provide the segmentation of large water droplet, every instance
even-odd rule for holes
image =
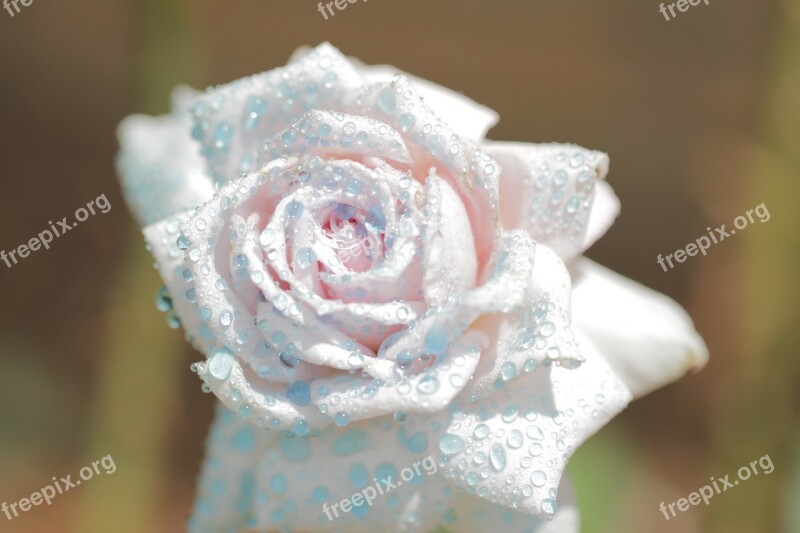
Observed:
[[[489,434],[490,430],[489,426],[482,423],[477,425],[473,433],[476,439],[483,439]]]
[[[537,487],[541,487],[545,484],[547,480],[547,476],[545,472],[540,470],[535,470],[531,475],[531,483]]]
[[[513,449],[517,449],[523,446],[524,438],[522,432],[514,428],[509,434],[507,441],[509,447]]]
[[[490,463],[495,471],[501,472],[506,466],[506,450],[502,445],[498,444],[494,444],[490,449],[489,455]]]
[[[543,513],[550,515],[555,514],[558,508],[557,503],[553,498],[549,498],[544,500],[543,500],[541,505]]]
[[[428,332],[425,337],[425,348],[427,352],[436,355],[441,354],[447,347],[449,339],[447,333],[443,328],[433,327]]]
[[[427,395],[432,394],[438,391],[440,387],[439,381],[437,377],[431,374],[429,374],[421,378],[417,387],[418,391],[422,393]]]
[[[514,378],[517,374],[517,370],[516,365],[512,362],[509,361],[502,364],[500,372],[501,377],[504,381],[508,381]]]
[[[334,456],[342,457],[354,454],[366,448],[371,445],[373,441],[363,429],[355,428],[347,431],[338,437],[334,441],[331,446],[331,450]]]
[[[208,371],[211,376],[219,380],[224,380],[228,378],[230,374],[234,361],[234,354],[227,349],[221,349],[213,354],[208,363]]]
[[[445,455],[451,455],[459,453],[463,451],[465,446],[463,439],[457,435],[451,434],[444,434],[439,441],[439,448]]]
[[[310,384],[306,381],[297,381],[292,383],[287,387],[286,394],[288,399],[297,405],[304,406],[311,404],[310,389]]]

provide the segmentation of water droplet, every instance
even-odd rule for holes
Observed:
[[[299,364],[300,360],[295,356],[286,351],[281,351],[279,354],[279,358],[282,363],[288,367],[293,368]]]
[[[503,410],[502,417],[503,421],[507,423],[512,423],[517,419],[518,415],[518,407],[515,405],[510,405]]]
[[[355,428],[347,431],[337,437],[331,445],[331,451],[335,457],[343,457],[357,453],[373,445],[373,441],[367,432],[359,428]]]
[[[547,476],[545,472],[540,470],[537,470],[532,473],[530,478],[533,485],[537,487],[543,487],[547,480]]]
[[[484,438],[489,434],[490,430],[489,426],[483,423],[477,425],[473,433],[476,439],[480,440]]]
[[[580,205],[580,200],[578,196],[572,195],[568,200],[566,204],[566,209],[568,213],[575,213],[579,209]]]
[[[162,312],[166,312],[172,309],[172,300],[169,294],[169,292],[166,286],[162,286],[156,293],[155,298],[155,304],[158,310]]]
[[[317,503],[322,503],[328,500],[330,493],[326,487],[322,486],[318,486],[313,490],[312,495],[313,500]]]
[[[275,238],[275,232],[272,228],[267,228],[259,235],[259,242],[262,247],[267,247],[273,243]]]
[[[427,352],[436,355],[441,354],[447,347],[449,339],[446,331],[442,328],[434,326],[427,333],[425,337],[425,348]]]
[[[277,473],[271,477],[270,482],[270,487],[272,491],[278,494],[282,494],[287,490],[288,486],[288,481],[285,475],[281,473]]]
[[[527,427],[526,432],[528,436],[533,439],[540,440],[544,440],[544,435],[541,429],[538,426],[532,425]]]
[[[401,132],[407,132],[413,128],[416,122],[415,116],[407,113],[400,116],[398,120],[398,125]]]
[[[297,253],[297,261],[299,266],[303,268],[307,268],[314,264],[317,260],[317,256],[314,250],[308,247],[300,249]]]
[[[456,435],[447,433],[441,437],[439,443],[439,450],[446,455],[451,455],[459,453],[463,451],[465,446],[463,439]]]
[[[512,362],[508,361],[503,363],[500,371],[501,377],[504,381],[508,381],[514,378],[517,374],[517,370],[516,365]]]
[[[409,438],[407,444],[410,451],[414,453],[421,453],[426,450],[428,445],[427,434],[422,432],[417,432]]]
[[[181,234],[177,239],[176,243],[177,247],[181,250],[187,250],[191,245],[191,243],[185,235]]]
[[[365,362],[364,356],[358,352],[354,352],[349,355],[347,362],[353,368],[359,368],[363,366]]]
[[[285,393],[288,399],[297,405],[304,406],[311,404],[310,387],[309,381],[297,381],[290,384],[287,388]]]
[[[229,377],[234,361],[234,356],[232,352],[226,348],[223,348],[213,354],[208,363],[208,371],[211,376],[218,380],[224,380]]]
[[[555,333],[555,326],[552,322],[548,321],[542,324],[539,329],[539,334],[545,337],[549,337]]]
[[[293,437],[291,433],[286,432],[278,438],[278,446],[284,456],[290,461],[300,463],[308,461],[311,455],[311,445],[307,439]]]
[[[432,394],[438,391],[440,387],[440,383],[437,377],[431,374],[429,374],[422,377],[418,383],[417,390],[422,393],[427,395]]]
[[[507,443],[510,448],[515,449],[522,447],[524,440],[522,432],[516,429],[511,430],[507,439]]]
[[[370,478],[369,472],[365,466],[360,463],[355,463],[350,469],[348,477],[351,484],[354,488],[359,489],[365,487],[369,484]]]
[[[542,454],[543,450],[543,449],[542,445],[538,443],[535,443],[530,446],[529,451],[529,455],[533,457],[536,457]]]
[[[506,466],[506,450],[502,445],[498,444],[494,444],[490,449],[489,454],[490,463],[494,470],[498,472],[503,471]]]
[[[347,413],[343,412],[339,412],[335,415],[334,419],[334,423],[338,426],[342,427],[346,426],[349,422],[349,416]]]
[[[543,500],[541,505],[542,511],[546,514],[550,515],[555,514],[558,508],[557,503],[554,499],[550,498]]]
[[[286,209],[286,215],[290,220],[296,220],[300,218],[304,210],[304,206],[302,202],[296,200],[292,200],[287,204]]]

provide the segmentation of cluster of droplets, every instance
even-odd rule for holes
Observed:
[[[172,329],[177,329],[181,327],[181,322],[173,307],[173,302],[168,289],[166,286],[162,286],[156,293],[155,298],[155,304],[157,309],[161,312],[166,313],[166,319],[168,326]]]
[[[338,109],[347,86],[346,79],[356,77],[355,72],[338,52],[329,47],[321,47],[313,50],[300,60],[284,68],[243,79],[215,89],[191,107],[192,122],[191,137],[199,143],[215,183],[219,186],[241,173],[255,170],[263,163],[260,154],[264,139],[292,124],[296,118],[313,109]],[[289,129],[284,133],[284,139],[288,145],[296,133]]]
[[[440,454],[438,458],[446,476],[461,480],[470,492],[514,508],[522,507],[524,500],[533,499],[540,506],[539,511],[544,515],[552,515],[557,510],[555,480],[551,478],[558,469],[552,453],[563,454],[567,447],[565,441],[566,430],[562,429],[546,434],[538,420],[540,414],[531,408],[523,415],[517,405],[512,404],[503,409],[500,420],[484,421],[480,415],[463,415],[455,419],[448,432],[439,437],[437,447]],[[553,419],[557,425],[563,424],[569,414],[558,413]]]
[[[525,178],[525,188],[532,192],[527,205],[523,206],[523,212],[527,214],[527,226],[533,235],[552,246],[574,249],[579,247],[586,232],[595,193],[596,181],[600,177],[600,153],[576,148],[571,152],[560,149],[539,149],[544,151],[532,151],[529,157],[530,172]],[[552,235],[559,237],[551,242]]]

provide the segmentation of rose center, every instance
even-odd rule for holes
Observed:
[[[328,237],[333,241],[336,253],[341,262],[347,269],[357,272],[364,272],[373,267],[383,256],[383,241],[384,225],[380,223],[382,216],[376,216],[376,210],[363,211],[351,205],[339,203],[331,212],[324,228]]]

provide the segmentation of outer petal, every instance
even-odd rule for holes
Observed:
[[[261,151],[264,141],[283,130],[312,109],[323,109],[330,112],[346,111],[345,100],[363,84],[363,79],[343,55],[330,44],[325,43],[313,49],[287,66],[238,80],[211,90],[192,107],[193,122],[192,135],[201,143],[210,173],[217,184],[237,178],[241,173],[253,171],[263,165]]]
[[[428,437],[438,449],[437,460],[442,466],[440,473],[465,489],[498,504],[546,519],[551,517],[557,508],[555,497],[567,460],[580,445],[623,409],[631,399],[631,393],[586,338],[577,338],[586,361],[575,370],[553,365],[541,368],[485,399],[461,395],[441,418],[426,421],[431,430]]]
[[[583,360],[571,328],[571,284],[568,270],[556,254],[544,245],[536,245],[526,254],[523,241],[514,247],[533,260],[533,268],[526,279],[530,289],[525,304],[511,312],[485,315],[473,324],[473,328],[484,332],[490,340],[488,349],[483,352],[477,369],[467,389],[468,393],[484,397],[503,387],[505,383],[518,379],[524,380],[526,376],[544,364],[559,364],[572,368],[578,366]],[[519,291],[506,286],[504,293],[499,291],[496,298],[508,300],[508,295]]]
[[[618,212],[619,206],[609,186],[600,195],[596,195],[596,184],[605,178],[608,170],[608,157],[600,152],[588,150],[574,145],[509,143],[493,142],[487,144],[488,151],[502,166],[500,185],[501,203],[501,219],[504,227],[527,229],[536,241],[546,244],[567,261],[579,255],[610,226]],[[598,199],[603,203],[593,208]]]
[[[275,441],[278,433],[251,426],[221,405],[218,404],[216,418],[211,428],[207,444],[207,452],[198,484],[198,494],[188,526],[188,531],[196,533],[240,532],[243,527],[253,524],[248,520],[253,507],[259,503],[255,501],[255,465],[270,444]]]
[[[185,106],[198,94],[187,88],[178,88],[173,95],[173,114],[159,117],[135,115],[126,118],[118,127],[118,135],[121,148],[116,160],[117,169],[128,205],[142,226],[153,223],[179,211],[197,207],[213,195],[212,181],[205,174],[204,165],[197,146],[188,135],[191,122]]]
[[[400,423],[384,418],[360,422],[345,429],[330,427],[317,438],[305,439],[282,433],[274,446],[264,453],[255,469],[255,486],[252,529],[261,531],[268,530],[365,532],[384,531],[430,531],[441,525],[451,531],[484,533],[501,523],[508,532],[550,532],[567,533],[577,530],[577,517],[569,488],[559,502],[565,508],[554,515],[554,522],[548,523],[527,515],[494,505],[484,499],[467,494],[436,473],[441,470],[431,455],[434,445],[426,440],[424,419]],[[374,495],[370,503],[362,502],[350,511],[344,512],[338,503],[363,490]]]
[[[596,181],[595,197],[589,217],[588,226],[583,241],[581,249],[586,250],[602,237],[611,226],[620,212],[620,202],[610,185],[604,181]]]
[[[464,95],[430,81],[412,75],[390,65],[367,65],[357,58],[348,57],[349,61],[353,64],[368,83],[388,83],[398,74],[410,78],[414,86],[429,106],[461,137],[475,141],[481,141],[489,129],[495,125],[499,119],[497,112],[472,100]],[[311,48],[307,46],[297,48],[290,58],[290,62],[294,62],[304,56]]]
[[[376,83],[389,83],[395,75],[400,74],[408,77],[428,105],[461,137],[475,141],[482,141],[488,130],[498,122],[499,116],[495,111],[476,102],[461,94],[432,82],[406,73],[392,66],[384,65],[364,66],[362,71],[369,82]]]
[[[609,270],[587,259],[581,259],[577,265],[577,277],[573,294],[573,317],[575,328],[590,337],[617,374],[621,377],[636,397],[640,397],[679,378],[690,369],[699,369],[707,362],[708,352],[704,341],[696,331],[688,314],[673,300]]]
[[[177,240],[180,234],[180,225],[191,217],[191,211],[182,211],[160,221],[146,226],[143,231],[147,246],[156,261],[157,267],[164,283],[168,290],[174,310],[179,318],[187,339],[196,349],[207,354],[213,346],[211,331],[201,323],[196,307],[187,297],[187,292],[192,290],[194,286],[187,278],[186,272],[188,267],[184,260],[184,252],[177,247]]]

